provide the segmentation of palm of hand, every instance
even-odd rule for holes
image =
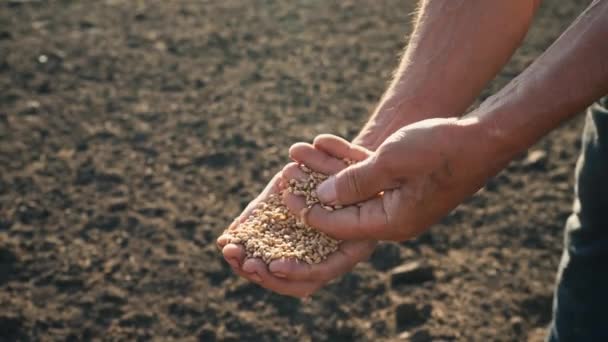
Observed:
[[[291,259],[284,259],[274,260],[268,265],[258,258],[247,258],[243,246],[229,243],[225,233],[217,239],[217,245],[221,249],[225,259],[231,266],[235,273],[278,293],[298,297],[307,297],[330,281],[349,271],[358,263],[368,258],[376,245],[376,241],[345,241],[341,243],[339,249],[321,263],[311,265]],[[342,139],[332,136],[321,136],[315,140],[314,145],[304,144],[296,144],[290,150],[290,156],[297,162],[306,165],[315,171],[327,174],[334,174],[345,168],[346,164],[341,160],[346,159],[357,161],[362,160],[368,156],[370,152],[350,144]],[[253,201],[247,207],[224,233],[237,228],[251,213],[258,203],[265,200],[269,195],[279,193],[290,179],[304,177],[296,163],[291,163],[275,176],[261,194]],[[303,202],[303,198],[285,193],[284,200],[290,208],[299,207]]]
[[[330,212],[314,208],[307,213],[307,222],[317,229],[339,239],[368,239],[401,241],[414,237],[442,218],[460,203],[480,189],[487,179],[495,174],[508,163],[508,158],[500,158],[483,143],[485,139],[476,128],[473,121],[451,118],[426,120],[402,128],[387,138],[369,158],[342,171],[318,188],[318,196],[324,203],[343,205],[343,209]]]

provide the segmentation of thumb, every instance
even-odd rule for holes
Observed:
[[[373,197],[381,192],[390,188],[391,178],[384,172],[377,155],[373,155],[361,162],[353,165],[330,177],[319,185],[317,189],[317,194],[320,201],[329,205],[348,205],[364,201]]]

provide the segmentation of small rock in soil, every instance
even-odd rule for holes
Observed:
[[[533,150],[535,151],[530,151],[527,156],[523,163],[524,166],[527,167],[537,169],[541,169],[545,167],[547,159],[547,154],[545,151],[541,150]]]
[[[405,285],[419,284],[427,281],[431,281],[435,279],[434,271],[432,266],[423,264],[423,263],[416,261],[407,263],[392,270],[390,274],[391,280],[391,286],[394,287]]]

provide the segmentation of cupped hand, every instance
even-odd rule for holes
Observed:
[[[226,233],[231,230],[238,229],[238,225],[246,220],[256,206],[271,194],[280,192],[290,179],[305,177],[297,164],[305,164],[312,170],[326,174],[335,174],[348,166],[343,160],[361,161],[372,153],[363,148],[353,145],[342,139],[332,136],[318,136],[313,145],[301,143],[296,144],[290,148],[290,157],[297,163],[290,163],[272,179],[266,188],[255,200],[251,202],[243,212],[217,240],[218,247],[222,250],[224,257],[236,273],[268,289],[284,295],[299,297],[307,297],[330,281],[349,271],[358,263],[368,258],[376,245],[376,241],[346,241],[340,244],[339,249],[322,262],[317,264],[309,264],[293,259],[277,259],[267,265],[259,258],[247,258],[243,246],[230,243]],[[296,206],[304,200],[285,191],[284,200]]]
[[[345,240],[361,239],[402,241],[414,237],[442,218],[463,201],[480,189],[487,180],[507,165],[509,160],[493,153],[489,137],[474,120],[450,118],[425,120],[403,127],[386,139],[372,155],[361,162],[344,169],[318,186],[317,191],[319,199],[327,205],[342,205],[342,209],[329,212],[317,205],[306,212],[306,220],[309,225],[335,238]],[[292,211],[297,212],[304,208],[304,204],[291,201],[286,203]]]

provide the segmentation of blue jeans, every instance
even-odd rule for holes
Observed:
[[[576,179],[575,198],[572,215],[568,219],[565,226],[564,248],[558,272],[554,300],[553,320],[550,327],[548,341],[608,341],[608,108],[608,96],[589,108],[582,140],[582,150],[576,168]]]

